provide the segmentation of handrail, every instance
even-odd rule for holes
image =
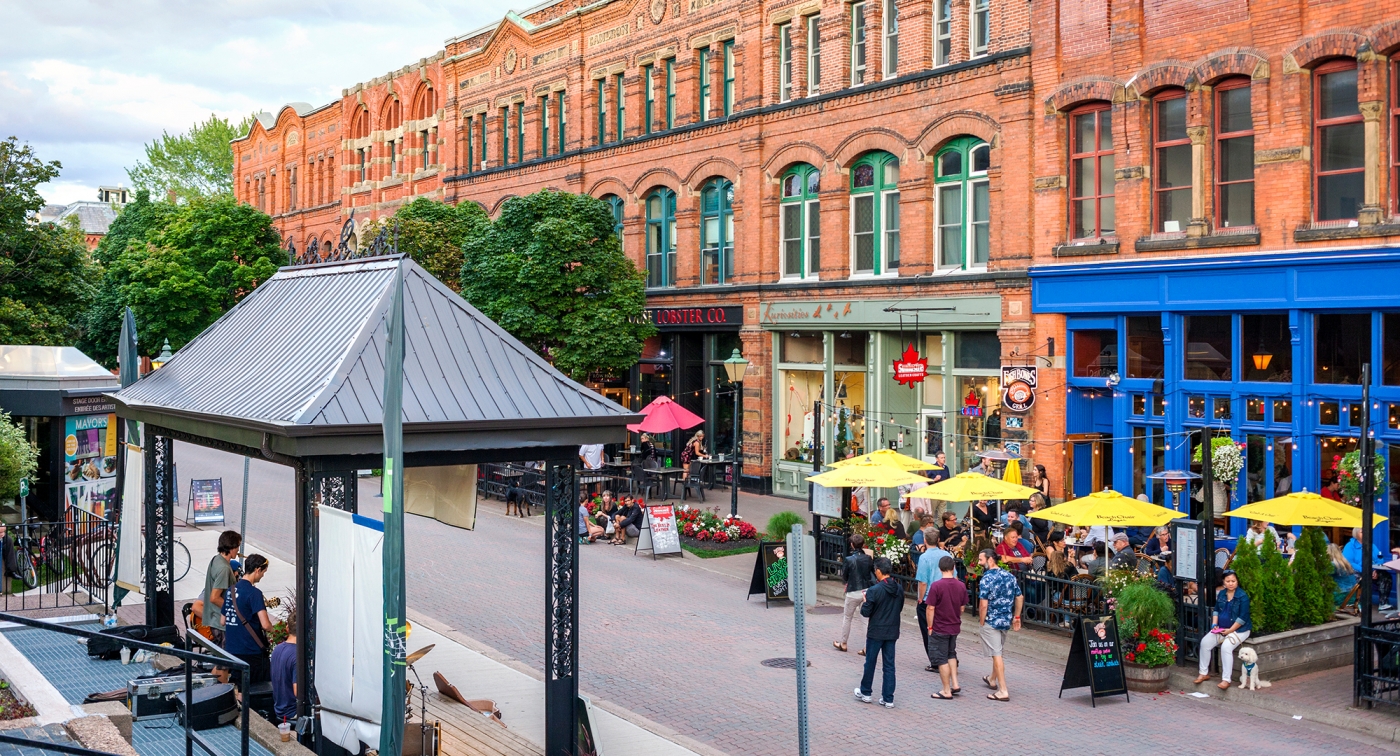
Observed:
[[[79,756],[117,756],[109,752],[95,750],[73,745],[31,740],[10,735],[0,733],[0,744],[11,744],[27,748],[52,751]]]
[[[192,747],[196,742],[211,756],[222,756],[203,736],[193,731],[191,726],[192,666],[187,662],[196,661],[207,662],[230,667],[240,670],[240,685],[242,724],[241,743],[241,756],[249,756],[249,701],[248,690],[251,665],[196,633],[185,632],[185,641],[187,645],[193,640],[210,649],[215,654],[204,654],[172,646],[166,646],[128,638],[120,638],[107,634],[0,612],[0,621],[7,621],[34,628],[88,639],[97,638],[118,639],[121,645],[172,656],[184,660],[185,682],[184,698],[185,706],[186,756],[192,756]],[[101,752],[79,751],[84,754]]]

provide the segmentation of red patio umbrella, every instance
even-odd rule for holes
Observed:
[[[687,429],[704,423],[703,418],[687,410],[666,396],[659,396],[647,406],[641,409],[640,413],[646,416],[641,423],[626,426],[631,431],[655,434],[666,433],[678,429]]]

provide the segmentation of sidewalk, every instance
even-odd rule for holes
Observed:
[[[432,644],[435,648],[414,667],[431,689],[433,672],[440,672],[467,697],[494,699],[503,715],[502,721],[515,733],[544,747],[544,687],[541,673],[411,609],[408,614],[413,627],[409,643],[410,652]],[[722,756],[717,751],[625,710],[594,698],[596,735],[610,756]],[[181,529],[176,535],[190,549],[193,561],[189,574],[176,585],[176,611],[202,591],[206,567],[216,548],[219,530]],[[269,571],[259,585],[266,596],[292,597],[295,589],[296,566],[249,542],[242,550],[245,554],[261,553],[269,558]],[[119,614],[125,622],[144,622],[144,607],[140,595],[129,596]]]

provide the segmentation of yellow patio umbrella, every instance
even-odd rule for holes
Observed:
[[[1002,478],[1003,481],[1019,485],[1022,484],[1022,478],[1019,460],[1008,460]]]
[[[1098,492],[1041,510],[1029,513],[1030,517],[1049,520],[1078,527],[1099,526],[1159,526],[1183,516],[1181,512],[1125,496],[1111,489]]]
[[[876,463],[902,470],[912,472],[917,472],[931,469],[932,464],[900,453],[890,449],[879,449],[868,454],[832,463],[829,467],[836,469],[856,465],[871,463]]]
[[[864,461],[854,464],[850,464],[809,477],[807,481],[829,488],[856,487],[887,488],[916,483],[928,483],[929,479],[884,463],[872,461]]]
[[[1037,489],[997,479],[976,472],[964,472],[934,484],[912,491],[907,496],[911,498],[925,498],[959,502],[966,501],[1024,499],[1037,492]]]
[[[1258,520],[1285,526],[1310,526],[1356,528],[1362,526],[1362,511],[1358,508],[1328,499],[1318,494],[1302,491],[1242,506],[1226,513],[1230,517]],[[1389,518],[1373,514],[1373,527]]]

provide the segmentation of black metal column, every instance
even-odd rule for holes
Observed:
[[[174,536],[174,495],[175,491],[173,450],[174,440],[151,432],[145,448],[145,566],[146,624],[155,627],[174,625],[174,606],[171,564]]]
[[[578,610],[577,601],[578,575],[577,486],[574,459],[547,461],[546,542],[546,616],[547,626],[545,660],[545,756],[576,756],[578,741]]]
[[[315,613],[318,596],[318,528],[315,512],[318,505],[355,513],[357,509],[357,479],[355,471],[315,472],[309,474],[304,466],[297,466],[297,490],[296,515],[297,545],[297,653],[298,679],[309,682],[298,687],[298,717],[313,716],[316,699],[315,674],[316,630]],[[321,740],[318,726],[301,741],[316,748],[317,753],[343,752],[334,744]]]

